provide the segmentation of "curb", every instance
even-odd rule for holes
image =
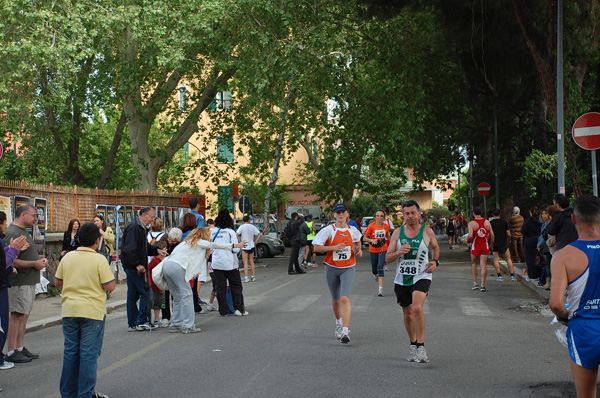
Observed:
[[[26,328],[26,332],[31,332],[54,326],[61,325],[62,323],[62,315],[58,315],[38,320],[39,321],[28,322]],[[106,305],[107,313],[108,314],[120,309],[126,307],[126,300],[117,300]]]
[[[545,300],[548,300],[550,295],[550,291],[545,290],[538,287],[536,283],[528,281],[526,275],[523,275],[524,270],[526,274],[526,265],[522,263],[514,264],[513,262],[515,277],[518,281],[538,295]],[[508,266],[504,260],[500,260],[500,266],[503,273],[508,273]],[[520,264],[523,264],[524,267],[521,267]]]

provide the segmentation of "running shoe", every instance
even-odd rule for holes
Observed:
[[[480,291],[482,292],[486,292],[486,287],[483,285],[481,285]]]
[[[417,362],[422,363],[428,363],[429,361],[427,353],[424,346],[420,346],[422,347],[417,348],[416,352],[417,358]]]
[[[374,275],[372,276],[374,276],[374,280],[377,281],[378,281],[378,275],[376,274]]]
[[[157,326],[155,326],[147,322],[143,324],[141,324],[136,326],[136,331],[144,331],[153,329]]]
[[[381,288],[379,288],[378,291],[378,297],[384,297],[383,293],[383,289]]]
[[[5,370],[13,368],[15,364],[12,362],[6,361],[4,360],[0,365],[0,370]]]
[[[203,305],[207,305],[207,303],[202,300],[203,299],[198,298],[198,304],[202,306]]]
[[[243,277],[241,281],[242,283],[246,283],[250,281],[250,278],[246,276],[244,277]]]
[[[177,333],[181,332],[182,329],[180,325],[173,325],[169,326],[169,332],[172,333]]]
[[[240,312],[242,311],[236,310],[234,314],[236,316],[248,316],[249,314],[249,312],[247,311],[242,312],[244,313]]]
[[[407,358],[408,361],[411,362],[417,362],[418,359],[417,354],[417,349],[416,345],[412,345],[411,343],[410,347],[409,354]]]
[[[348,332],[344,333],[342,333],[342,337],[340,339],[340,343],[344,344],[348,344],[350,342],[350,338],[349,337],[350,332],[348,329]]]
[[[23,355],[29,358],[33,359],[37,359],[39,358],[39,354],[35,354],[30,352],[26,347],[23,347],[22,351],[21,351]]]
[[[214,304],[210,303],[209,303],[206,310],[210,312],[215,311],[217,310],[216,306]]]
[[[504,280],[503,279],[502,276],[498,276],[498,278],[496,280],[500,282]]]
[[[335,336],[337,339],[341,339],[342,337],[342,324],[336,324],[335,331]]]
[[[164,328],[169,326],[170,322],[170,320],[166,319],[162,319],[160,322],[160,326],[158,326]]]
[[[181,333],[186,334],[201,332],[201,329],[194,326],[190,327],[192,328],[183,328],[181,329]]]
[[[510,281],[512,281],[512,282],[516,281],[516,278],[513,276],[511,276]]]
[[[478,283],[474,282],[473,283],[472,290],[478,290],[480,287]]]
[[[254,275],[252,276],[251,276],[250,280],[251,282],[255,282],[256,281],[256,277]]]

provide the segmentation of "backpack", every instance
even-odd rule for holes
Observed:
[[[293,239],[295,232],[292,228],[292,223],[295,221],[291,221],[290,220],[284,229],[283,234],[287,239],[291,241]]]
[[[152,232],[150,232],[151,240],[149,243],[154,246],[158,239],[157,238],[161,239],[163,234],[164,236],[164,232],[159,232],[157,236],[155,237]]]

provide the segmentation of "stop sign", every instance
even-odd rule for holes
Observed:
[[[477,190],[478,194],[485,196],[489,195],[491,187],[489,183],[483,182],[478,185]]]
[[[579,117],[575,122],[572,129],[572,136],[576,144],[584,149],[591,150],[600,149],[600,113],[596,112],[590,112]]]

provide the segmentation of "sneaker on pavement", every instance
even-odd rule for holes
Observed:
[[[516,278],[514,276],[511,276],[510,281],[514,281],[512,282],[516,281]]]
[[[35,354],[31,352],[25,347],[23,347],[22,354],[29,358],[33,359],[37,359],[39,358],[39,354]]]
[[[198,300],[198,304],[201,305],[206,305],[208,304],[199,298]]]
[[[417,349],[416,345],[412,345],[411,343],[410,347],[409,354],[407,358],[408,361],[411,362],[417,362],[418,357],[417,356]]]
[[[376,274],[374,275],[372,276],[374,276],[374,280],[377,281],[378,281],[378,275]]]
[[[248,311],[244,311],[244,313],[240,312],[242,311],[236,310],[234,314],[236,316],[248,316],[249,314],[249,312]]]
[[[15,363],[4,360],[0,365],[0,370],[5,370],[10,369],[14,367],[14,364]]]
[[[192,328],[183,328],[181,329],[181,333],[185,334],[196,333],[201,331],[201,329],[194,326],[190,327]]]
[[[182,330],[181,326],[177,325],[172,325],[170,326],[169,327],[169,332],[172,333],[178,333],[182,331]]]
[[[9,356],[6,357],[5,360],[14,363],[24,363],[31,362],[33,358],[26,357],[22,352],[18,351],[15,350],[13,354]]]
[[[168,327],[170,323],[170,320],[166,319],[162,319],[160,322],[160,327]]]
[[[250,280],[251,282],[255,282],[256,281],[256,277],[254,275],[252,276],[251,276]]]
[[[417,362],[422,363],[428,363],[429,361],[427,353],[424,346],[420,346],[422,347],[417,348],[416,352],[417,358]]]
[[[137,331],[136,327],[128,327],[128,332],[133,332]]]
[[[246,277],[243,277],[241,281],[242,283],[246,283],[250,281],[249,277],[245,276]]]
[[[499,281],[503,281],[503,280],[502,276],[497,276],[499,277],[495,280]]]
[[[378,297],[384,297],[383,293],[383,289],[381,288],[379,288],[378,291]]]
[[[480,291],[482,292],[486,292],[486,287],[483,285],[481,285]]]
[[[197,311],[196,314],[205,314],[205,310],[201,308],[200,311]]]
[[[350,341],[349,335],[350,331],[349,331],[345,333],[342,333],[342,336],[340,340],[340,343],[344,344],[348,344]]]
[[[148,323],[141,324],[136,326],[136,331],[145,331],[153,329],[154,327],[155,326],[151,325],[147,322]]]
[[[337,339],[341,339],[342,337],[342,324],[336,324],[335,332],[335,336]]]
[[[209,303],[207,306],[206,310],[210,312],[215,311],[217,310],[216,306],[213,304]]]
[[[480,287],[478,283],[474,282],[472,288],[472,290],[478,290]]]
[[[93,393],[92,398],[107,398],[109,397],[105,394],[98,392],[94,392],[94,395]]]

